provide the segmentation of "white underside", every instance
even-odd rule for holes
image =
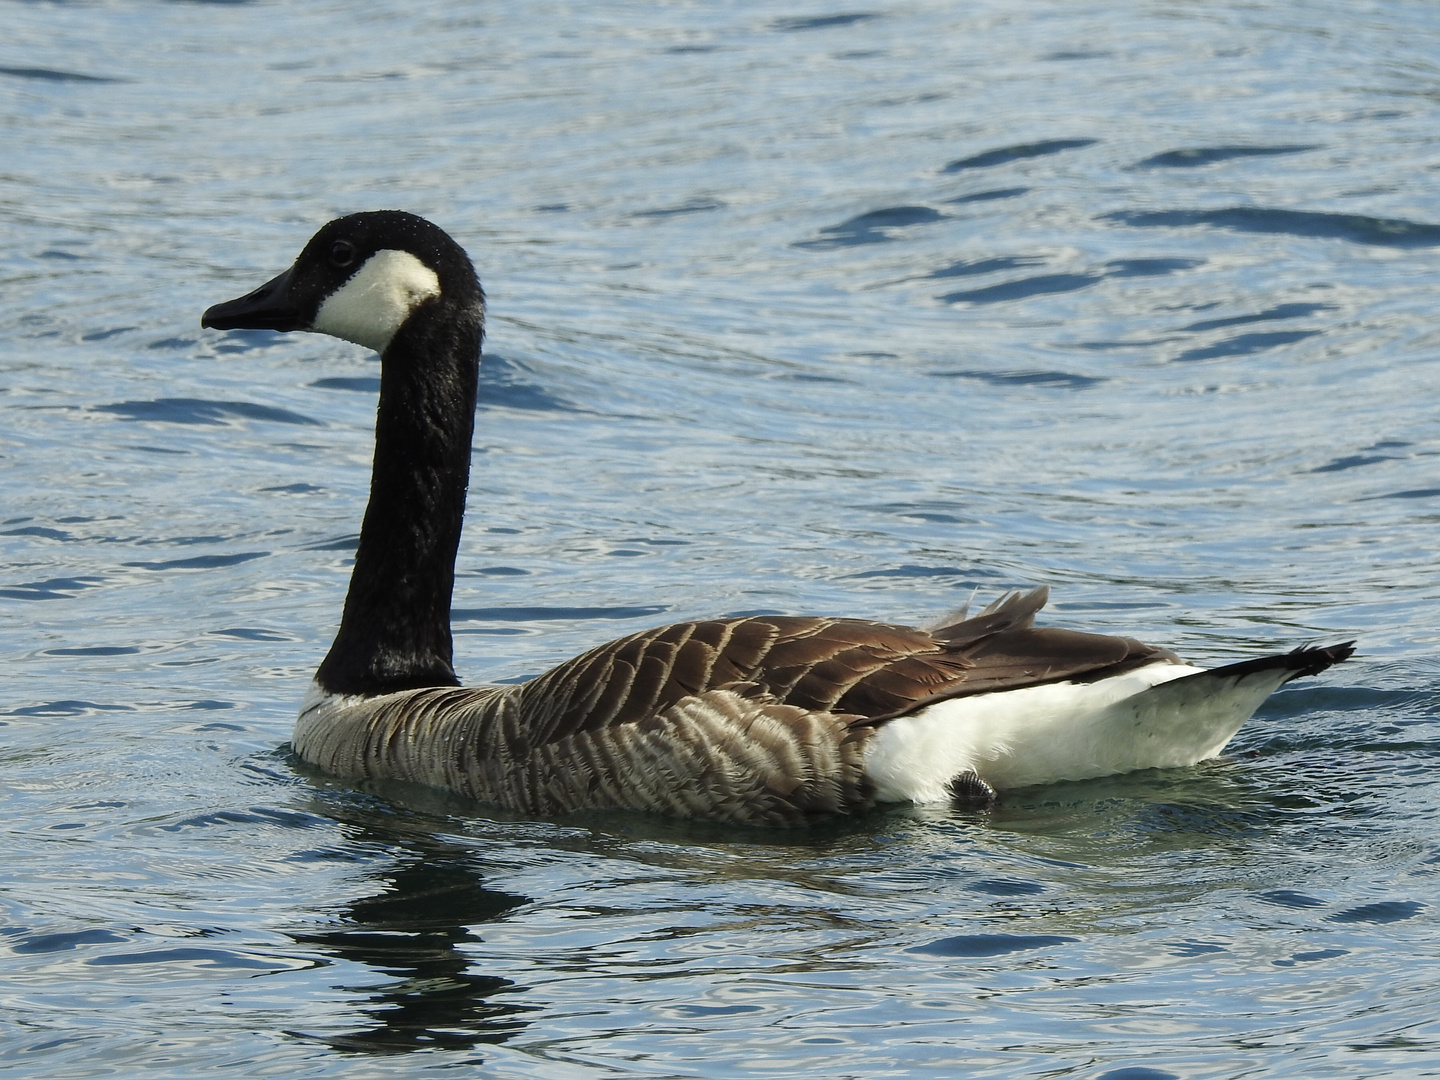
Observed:
[[[964,772],[974,772],[997,791],[1144,769],[1185,766],[1216,756],[1266,697],[1289,676],[1284,670],[1265,671],[1244,677],[1205,677],[1174,683],[1179,678],[1202,674],[1203,669],[1176,663],[1158,663],[1109,679],[1083,684],[1064,682],[948,700],[883,725],[866,746],[865,767],[881,802],[948,803],[950,782]]]

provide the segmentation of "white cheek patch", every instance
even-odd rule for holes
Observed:
[[[419,304],[441,293],[438,275],[415,256],[405,251],[386,249],[376,252],[336,291],[325,300],[317,312],[310,329],[359,344],[382,353],[400,327]]]

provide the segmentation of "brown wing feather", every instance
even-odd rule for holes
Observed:
[[[643,722],[683,700],[719,688],[733,688],[747,695],[805,709],[849,715],[853,726],[870,726],[937,700],[1068,679],[1097,677],[1141,664],[1174,658],[1173,654],[1124,638],[1032,627],[1034,616],[1046,602],[1046,589],[1004,597],[974,617],[929,631],[861,620],[808,617],[763,616],[678,623],[634,634],[594,649],[515,689],[529,745],[538,746],[617,725]]]

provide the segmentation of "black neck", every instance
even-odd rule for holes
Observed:
[[[421,310],[402,326],[383,354],[371,490],[339,632],[315,679],[331,693],[371,695],[428,686],[455,685],[450,617],[455,561],[462,528],[470,463],[482,328],[478,303],[473,311],[453,312],[434,304]]]

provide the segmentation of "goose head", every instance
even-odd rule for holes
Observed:
[[[222,330],[239,329],[302,330],[323,333],[385,353],[401,328],[423,312],[435,321],[480,326],[483,315],[483,295],[470,260],[461,247],[437,225],[405,211],[375,211],[352,214],[329,222],[312,237],[290,268],[245,296],[210,307],[202,316],[202,326]]]

